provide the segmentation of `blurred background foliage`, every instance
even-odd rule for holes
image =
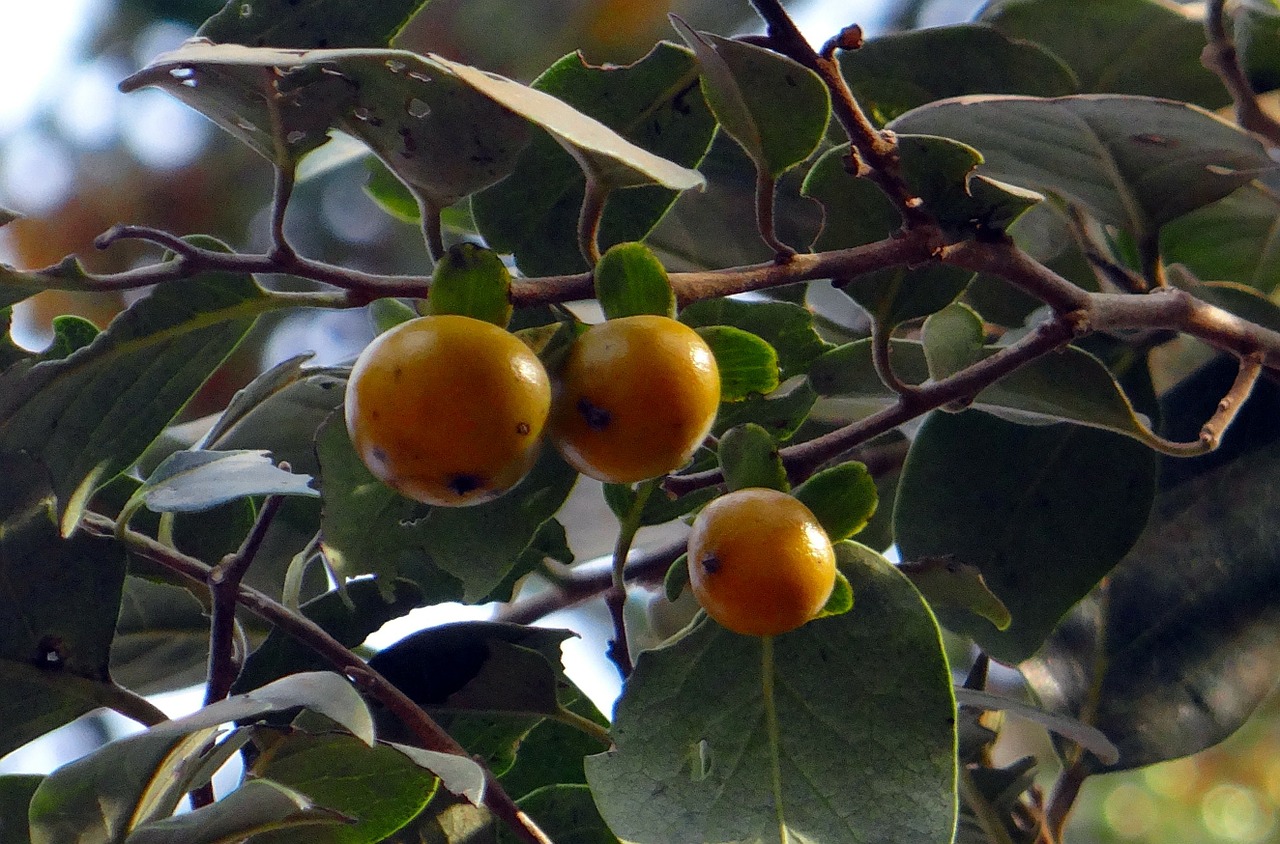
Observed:
[[[46,266],[75,253],[94,271],[121,271],[149,257],[130,243],[97,252],[92,239],[117,222],[153,225],[181,234],[207,232],[244,251],[264,248],[272,178],[267,163],[168,96],[150,89],[124,97],[114,85],[162,51],[175,47],[224,4],[216,0],[70,0],[76,18],[39,31],[61,60],[31,108],[0,112],[0,204],[27,217],[0,230],[0,261],[26,268]],[[1199,754],[1132,772],[1095,777],[1086,786],[1069,838],[1075,844],[1115,842],[1261,844],[1280,841],[1280,703],[1273,699],[1226,743]],[[759,25],[746,2],[697,0],[433,0],[403,33],[398,46],[422,52],[429,50],[527,81],[563,55],[578,49],[593,63],[628,63],[645,54],[656,40],[673,37],[666,15],[675,11],[697,28],[728,34],[751,32]],[[343,265],[383,272],[426,273],[429,268],[418,227],[387,216],[364,192],[369,170],[355,159],[302,182],[289,209],[288,234],[302,253]],[[373,333],[365,312],[287,315],[264,321],[185,413],[192,419],[215,411],[260,370],[302,350],[314,350],[316,363],[338,363],[354,355]],[[798,0],[789,4],[816,43],[848,23],[860,23],[869,34],[968,20],[981,3],[974,0]],[[135,295],[87,296],[52,290],[18,306],[14,334],[27,347],[40,348],[48,341],[53,316],[76,312],[103,326]],[[0,102],[28,101],[33,93],[20,69],[0,77]],[[1016,729],[1005,755],[1053,754],[1046,742],[1018,744]],[[0,27],[8,15],[35,14],[0,10]]]

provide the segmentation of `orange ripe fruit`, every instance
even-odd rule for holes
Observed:
[[[817,616],[833,592],[836,575],[835,553],[829,538],[810,510],[792,495],[770,489],[748,488],[722,495],[702,510],[696,518],[688,542],[688,566],[693,593],[707,613],[722,626],[741,634],[764,636],[789,632]]]
[[[550,409],[551,391],[549,379],[538,357],[518,338],[494,324],[463,316],[441,315],[411,319],[378,336],[359,356],[348,382],[345,407],[346,425],[358,455],[376,477],[409,498],[438,506],[463,506],[491,500],[518,483],[536,460],[538,443]]]
[[[609,483],[632,483],[665,475],[686,464],[711,430],[720,401],[720,375],[710,348],[694,330],[671,318],[649,314],[612,319],[590,327],[576,340],[560,372],[550,426],[551,437],[567,461],[581,473]]]

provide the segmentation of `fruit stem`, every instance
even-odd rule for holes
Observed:
[[[773,797],[778,827],[780,844],[788,844],[789,840],[784,812],[780,763],[780,730],[775,698],[775,683],[774,636],[761,636],[762,651],[761,666],[763,703],[770,754]]]
[[[656,478],[641,483],[637,486],[634,499],[626,515],[619,519],[619,531],[613,555],[612,585],[606,596],[606,603],[610,610],[615,632],[608,654],[617,667],[623,680],[630,676],[632,667],[624,616],[626,593],[625,569],[627,558],[635,537],[641,525],[645,504],[662,479]]]

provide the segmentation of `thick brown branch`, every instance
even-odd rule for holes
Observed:
[[[1263,137],[1273,145],[1280,146],[1280,123],[1265,113],[1241,65],[1239,54],[1233,39],[1226,29],[1225,0],[1209,0],[1206,5],[1205,28],[1208,42],[1201,56],[1202,63],[1219,77],[1231,95],[1235,108],[1236,120],[1240,126]]]

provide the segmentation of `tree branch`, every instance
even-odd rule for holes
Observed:
[[[306,617],[292,612],[263,593],[242,584],[238,589],[236,601],[321,656],[399,717],[412,732],[425,749],[471,758],[467,751],[413,701],[355,654]],[[208,565],[131,529],[126,529],[118,535],[133,553],[193,580],[207,582],[212,570]],[[483,800],[485,806],[508,825],[525,844],[551,844],[543,832],[524,814],[486,768],[488,781]],[[89,511],[80,522],[85,530],[96,536],[117,537],[115,520]]]
[[[1218,76],[1229,92],[1234,103],[1237,123],[1242,127],[1263,137],[1273,146],[1280,146],[1280,124],[1264,112],[1241,65],[1238,50],[1226,27],[1225,0],[1210,0],[1206,3],[1205,24],[1207,43],[1201,55],[1202,64]]]

